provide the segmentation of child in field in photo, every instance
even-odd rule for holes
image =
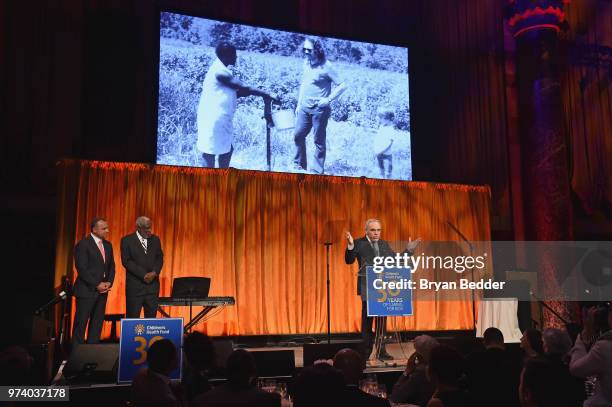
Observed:
[[[392,163],[392,153],[391,151],[395,136],[394,119],[394,112],[388,108],[381,108],[378,112],[379,127],[373,139],[373,149],[376,155],[380,172],[382,178],[391,178],[393,166]]]

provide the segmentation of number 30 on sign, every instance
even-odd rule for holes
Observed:
[[[170,379],[181,380],[181,374],[182,358],[183,318],[165,318],[163,319],[121,319],[121,326],[120,353],[119,360],[118,383],[130,383],[141,368],[146,367],[147,356],[149,348],[157,341],[163,339],[167,339],[173,342],[177,350],[177,354],[179,358],[179,367],[170,375]]]

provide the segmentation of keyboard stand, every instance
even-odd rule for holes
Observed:
[[[189,321],[184,327],[184,333],[189,333],[193,326],[200,322],[209,312],[213,310],[217,306],[203,306],[201,311],[192,318],[192,307],[193,301],[189,301]],[[170,315],[161,307],[163,306],[158,306],[158,310],[165,318],[170,318]]]

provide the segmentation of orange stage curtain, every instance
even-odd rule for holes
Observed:
[[[234,296],[237,305],[226,308],[208,321],[200,323],[196,329],[215,335],[312,334],[326,333],[326,256],[323,242],[331,240],[331,328],[333,332],[357,332],[360,328],[360,303],[356,291],[357,265],[344,264],[344,231],[349,230],[356,236],[363,236],[364,220],[376,216],[383,221],[383,237],[390,241],[421,237],[426,240],[457,240],[457,236],[444,222],[451,221],[472,241],[490,240],[489,208],[490,194],[489,187],[313,176],[307,175],[162,166],[140,164],[66,160],[59,163],[59,203],[56,267],[56,285],[61,283],[62,276],[76,277],[72,257],[73,245],[88,233],[90,220],[96,216],[105,217],[109,222],[116,261],[116,276],[105,313],[125,313],[125,272],[120,263],[119,242],[123,235],[133,232],[136,217],[143,214],[152,218],[154,233],[160,236],[166,261],[161,276],[161,296],[169,296],[173,277],[206,276],[212,278],[210,296]],[[437,301],[434,295],[415,302],[415,316],[394,320],[390,327],[399,330],[455,330],[472,328],[472,304],[468,297],[461,301]],[[173,307],[170,315],[188,318],[188,309]]]

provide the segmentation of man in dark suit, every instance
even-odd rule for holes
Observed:
[[[373,348],[374,336],[372,333],[372,328],[374,317],[367,317],[367,299],[366,274],[366,267],[374,264],[374,257],[380,256],[384,257],[389,256],[396,256],[394,252],[387,241],[380,239],[382,229],[381,222],[377,219],[372,218],[367,220],[365,224],[366,235],[364,237],[354,240],[350,232],[346,232],[347,246],[345,253],[345,260],[346,264],[353,264],[356,258],[359,266],[357,282],[357,294],[361,296],[362,302],[362,338],[364,346],[365,358],[368,359]],[[375,329],[380,335],[384,335],[386,323],[386,317],[376,317]],[[393,357],[388,354],[383,340],[378,357],[382,360],[389,360]],[[420,238],[409,243],[406,248],[406,252],[411,255],[421,240]]]
[[[504,407],[519,406],[518,391],[521,368],[520,358],[514,357],[505,347],[503,332],[497,328],[489,327],[484,331],[483,340],[486,351],[475,352],[469,355],[466,362],[466,375],[468,388],[472,397],[473,406],[491,406],[494,399],[496,406]]]
[[[279,393],[270,393],[255,387],[254,383],[257,377],[257,369],[255,360],[251,353],[243,349],[237,349],[231,354],[227,360],[227,382],[214,388],[208,392],[197,396],[190,406],[197,407],[281,407],[281,399]]]
[[[345,381],[345,388],[343,393],[341,405],[357,407],[390,407],[390,402],[386,399],[375,396],[362,391],[359,387],[359,382],[362,376],[363,371],[366,366],[365,361],[359,353],[351,349],[347,348],[339,351],[334,357],[333,362],[333,366],[342,373]]]
[[[179,367],[179,355],[176,347],[169,339],[160,339],[152,344],[147,351],[147,363],[148,367],[142,369],[137,373],[132,382],[131,393],[131,402],[136,406],[159,407],[179,407],[187,405],[182,387],[170,381],[170,374]]]
[[[108,294],[113,283],[115,274],[115,266],[112,245],[106,239],[109,233],[108,223],[103,218],[95,218],[91,223],[91,233],[77,244],[74,250],[75,265],[78,274],[74,285],[73,292],[76,298],[76,309],[72,336],[74,344],[84,343],[86,326],[89,320],[87,343],[99,343]]]
[[[155,318],[157,312],[159,291],[160,287],[159,278],[163,264],[163,254],[159,237],[152,234],[152,221],[147,217],[141,216],[136,219],[136,231],[122,238],[120,243],[122,264],[126,270],[126,318],[139,318],[141,310],[144,306],[144,318]]]

